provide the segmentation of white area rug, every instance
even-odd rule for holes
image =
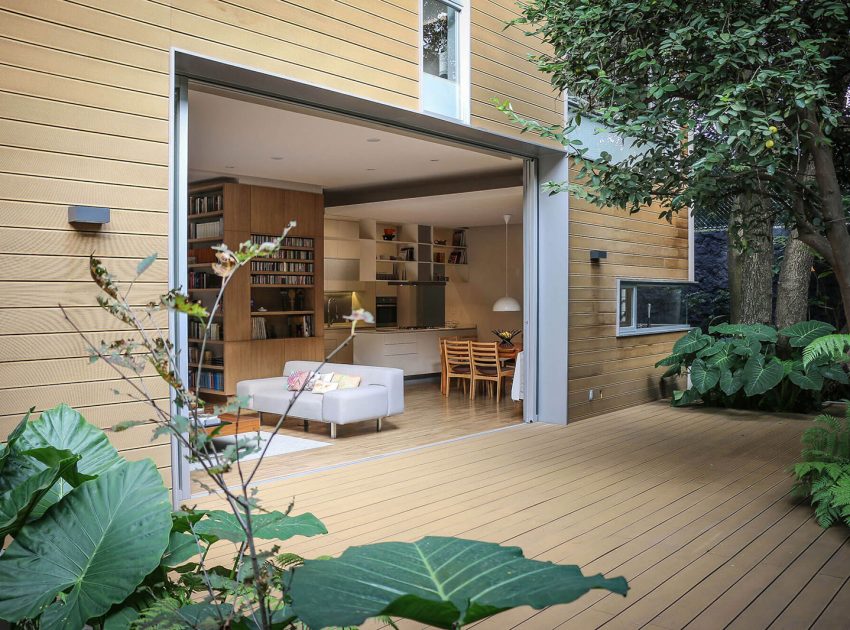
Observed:
[[[332,444],[320,441],[282,435],[278,435],[273,438],[265,457],[276,456],[329,446]],[[257,433],[246,433],[238,436],[230,436],[214,438],[213,442],[219,450],[224,448],[228,445],[234,443],[237,437],[242,440],[249,439],[256,439]],[[262,450],[271,437],[271,433],[261,431],[259,435],[261,440],[260,451],[244,457],[242,461],[255,460],[259,458]],[[202,465],[196,461],[189,466],[191,470],[202,470]]]

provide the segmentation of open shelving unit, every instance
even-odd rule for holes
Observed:
[[[207,342],[204,357],[200,356],[202,328],[198,321],[189,322],[189,346],[190,384],[208,402],[234,395],[237,381],[280,375],[284,362],[291,359],[320,360],[323,354],[323,197],[319,194],[227,182],[190,186],[188,225],[188,274],[185,285],[191,298],[201,302],[210,310],[222,281],[214,274],[211,266],[215,259],[214,245],[224,242],[233,247],[244,241],[264,242],[278,238],[291,219],[298,225],[287,237],[280,257],[256,259],[230,281],[223,297],[219,315],[210,323],[211,337]],[[203,359],[202,382],[194,383],[196,368]]]

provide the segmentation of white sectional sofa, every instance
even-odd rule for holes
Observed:
[[[304,420],[306,429],[308,421],[318,421],[331,424],[331,438],[336,438],[338,425],[375,419],[379,432],[383,418],[402,413],[404,409],[404,390],[403,373],[401,369],[329,363],[323,366],[319,373],[336,373],[362,377],[359,387],[320,394],[304,391],[289,412],[290,416]],[[281,377],[248,380],[237,383],[237,396],[248,398],[247,407],[257,412],[284,415],[295,392],[287,390],[287,377],[295,371],[316,371],[321,363],[310,361],[287,361]]]

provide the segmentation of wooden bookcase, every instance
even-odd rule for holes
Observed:
[[[279,257],[254,261],[230,281],[224,295],[219,315],[211,325],[216,332],[207,343],[203,380],[197,392],[208,401],[235,394],[237,382],[244,379],[280,376],[285,361],[294,359],[319,360],[323,357],[323,305],[324,211],[322,194],[230,183],[190,186],[188,225],[189,275],[186,286],[191,297],[211,308],[221,282],[210,267],[215,258],[211,247],[224,241],[232,248],[247,240],[269,240],[280,235],[291,219],[297,221]],[[198,364],[200,325],[190,321],[189,360],[191,382]]]

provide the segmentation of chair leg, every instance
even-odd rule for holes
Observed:
[[[337,424],[335,423],[331,423],[330,426],[330,438],[332,439],[336,439],[337,435]]]
[[[381,432],[382,428],[382,422],[383,418],[379,416],[376,421],[376,428],[377,432]]]
[[[473,377],[471,380],[470,378],[470,394],[469,399],[474,400],[476,396],[477,382]]]
[[[309,430],[309,421],[305,419],[304,421],[303,419],[303,428],[305,432],[308,432]]]
[[[497,380],[496,385],[496,398],[497,402],[501,400],[502,388],[502,381],[501,377]]]

